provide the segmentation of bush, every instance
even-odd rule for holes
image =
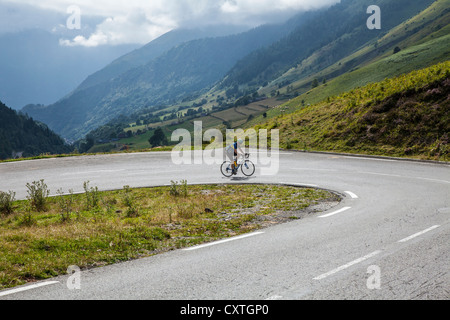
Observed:
[[[100,195],[99,192],[98,187],[93,187],[89,188],[89,181],[87,181],[83,183],[83,187],[85,191],[86,201],[86,210],[88,210],[92,208],[98,208],[100,199]]]
[[[39,180],[41,181],[36,181],[32,182],[32,184],[27,183],[26,186],[28,189],[28,194],[27,198],[30,202],[32,208],[39,212],[45,211],[46,207],[47,199],[50,193],[50,191],[47,186],[44,182],[44,180]]]
[[[70,215],[72,211],[72,207],[74,202],[73,191],[74,190],[69,190],[69,196],[65,196],[64,192],[60,188],[57,192],[58,194],[58,198],[57,200],[61,210],[61,221],[64,222],[68,221],[70,219]]]
[[[131,188],[127,185],[124,188],[125,194],[123,202],[128,208],[127,207],[126,216],[129,217],[138,217],[139,215],[139,210],[136,204],[134,197],[133,197]]]
[[[13,211],[13,203],[15,199],[15,192],[11,191],[10,191],[7,193],[0,191],[0,213],[7,215],[11,214]]]
[[[170,193],[171,195],[176,197],[180,196],[187,197],[188,195],[187,184],[187,180],[182,180],[181,183],[181,185],[178,184],[178,181],[171,181]]]

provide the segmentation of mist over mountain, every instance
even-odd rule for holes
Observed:
[[[0,97],[7,105],[15,109],[19,109],[30,103],[49,104],[53,103],[76,88],[86,77],[108,64],[112,61],[136,48],[136,45],[127,45],[91,48],[83,47],[72,48],[61,46],[59,42],[60,36],[41,29],[35,29],[0,35]]]

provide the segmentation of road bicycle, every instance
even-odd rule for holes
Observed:
[[[232,162],[227,160],[222,163],[221,168],[221,173],[226,177],[231,177],[232,175],[236,175],[239,169],[241,169],[241,171],[244,175],[248,177],[252,176],[255,172],[256,167],[252,161],[248,160],[250,156],[250,154],[246,153],[245,156],[241,156],[236,160],[237,166],[236,164],[234,171],[232,168]]]

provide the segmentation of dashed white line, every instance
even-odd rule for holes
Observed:
[[[358,199],[358,196],[354,193],[350,191],[345,191],[345,193],[346,193],[353,199]]]
[[[335,169],[315,168],[292,168],[292,170],[307,171],[315,171],[332,172],[336,172],[340,171]]]
[[[322,280],[330,276],[346,269],[352,266],[362,262],[371,258],[383,252],[379,250],[360,258],[353,261],[337,268],[332,270],[317,277],[313,278],[313,280]]]
[[[319,216],[319,218],[325,218],[336,215],[337,214],[344,212],[352,208],[350,207],[345,207],[339,210],[335,211],[334,212]]]
[[[218,241],[201,245],[196,246],[184,249],[182,250],[187,251],[191,251],[196,250],[207,247],[225,243],[242,239],[255,236],[258,235],[265,233],[263,232],[254,232],[256,233],[247,234],[231,238]]]
[[[52,285],[60,283],[59,281],[46,281],[48,282],[43,282],[27,286],[10,290],[0,292],[0,297],[17,293],[42,287],[50,285]]]
[[[277,295],[275,295],[270,297],[264,300],[269,301],[279,300],[283,298],[284,297]]]
[[[440,227],[440,225],[436,225],[427,229],[412,235],[403,239],[398,241],[399,243],[403,243],[411,240],[426,233],[431,231]]]

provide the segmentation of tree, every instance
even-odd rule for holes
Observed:
[[[162,129],[161,128],[157,128],[154,133],[152,137],[149,140],[150,145],[153,147],[168,145],[168,141]]]

